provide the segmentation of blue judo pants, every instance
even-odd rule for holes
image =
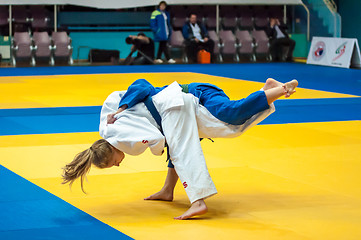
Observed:
[[[196,90],[198,93],[193,95],[199,96],[200,104],[204,106],[213,116],[222,121],[234,125],[242,125],[249,119],[256,114],[265,110],[269,108],[266,96],[264,91],[258,91],[251,94],[247,97],[243,99],[237,100],[230,100],[228,96],[219,88],[212,85],[208,84],[203,86],[199,86]],[[169,158],[168,167],[173,168],[174,167]]]

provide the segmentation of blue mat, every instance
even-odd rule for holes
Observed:
[[[351,94],[361,96],[361,70],[357,69],[348,69],[309,65],[298,63],[243,63],[241,64],[215,64],[171,65],[130,66],[82,66],[62,67],[6,68],[0,68],[0,76],[21,76],[44,75],[90,74],[103,73],[124,73],[169,72],[189,72],[209,74],[218,76],[261,82],[265,82],[269,76],[283,82],[295,79],[299,80],[300,85],[299,87],[333,92]]]
[[[91,132],[98,131],[101,106],[94,106],[92,107],[72,107],[50,108],[14,109],[0,109],[0,125],[10,127],[0,129],[0,135],[44,134],[49,133]],[[335,98],[333,99],[300,99],[280,100],[275,102],[276,112],[259,124],[279,124],[292,123],[315,122],[342,121],[361,120],[361,98]]]
[[[132,239],[115,229],[105,224],[86,213],[80,210],[12,172],[0,165],[0,217],[1,221],[0,228],[0,240],[15,239],[58,239],[76,240],[83,239]]]

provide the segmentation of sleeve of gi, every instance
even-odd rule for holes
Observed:
[[[119,117],[117,121],[113,124],[109,124],[106,129],[104,137],[111,145],[127,154],[134,155],[138,155],[142,153],[149,147],[153,155],[158,155],[158,156],[163,154],[165,143],[165,138],[155,126],[146,118],[132,113],[127,110],[125,110]]]
[[[135,81],[135,82],[131,84],[122,98],[119,104],[119,108],[120,107],[126,104],[130,108],[140,102],[143,102],[146,97],[153,91],[154,91],[154,87],[147,81],[144,79],[139,79]]]
[[[117,120],[114,124],[107,124],[107,115],[112,112],[116,111],[120,100],[125,93],[125,91],[117,91],[110,94],[104,103],[101,112],[99,130],[99,134],[113,146],[127,154],[134,155],[138,155],[145,151],[148,146],[154,155],[162,155],[163,153],[165,143],[165,139],[157,127],[157,124],[143,103],[139,103],[132,108],[127,109],[116,116]]]

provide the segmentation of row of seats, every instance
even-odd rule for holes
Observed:
[[[220,17],[229,16],[234,16],[238,17],[245,16],[249,16],[253,17],[262,16],[281,18],[283,17],[283,11],[282,6],[265,6],[259,5],[255,6],[241,5],[236,6],[228,5],[221,5],[219,11]],[[170,10],[171,16],[187,16],[191,13],[195,13],[200,17],[208,17],[216,14],[216,7],[211,5],[204,5],[206,6],[196,5],[185,6],[179,5],[171,5]]]
[[[241,30],[254,30],[252,29],[260,30],[264,30],[268,27],[269,23],[269,18],[226,18],[224,17],[219,19],[219,23],[220,29],[226,30],[230,30],[234,31],[238,29]],[[208,28],[206,29],[215,30],[216,26],[217,22],[215,16],[214,18],[210,17],[211,18],[205,18],[201,19],[202,23]],[[174,17],[173,19],[172,17],[172,23],[173,29],[178,30],[180,30],[183,26],[187,20],[187,18],[178,18]],[[281,23],[283,23],[282,19],[279,19]]]
[[[35,67],[36,63],[36,59],[44,59],[48,60],[50,65],[55,65],[55,58],[59,59],[63,59],[67,60],[69,64],[73,64],[72,53],[71,39],[66,32],[53,32],[50,38],[47,32],[34,32],[32,36],[27,32],[15,32],[12,39],[11,48],[13,53],[12,56],[12,63],[15,67],[17,60],[30,60],[30,64]]]
[[[34,5],[29,6],[29,10],[25,6],[19,5],[21,6],[12,6],[12,18],[13,19],[9,19],[9,9],[5,6],[0,6],[0,26],[4,26],[8,24],[10,20],[14,23],[15,30],[22,31],[27,31],[29,26],[34,30],[47,29],[51,20],[52,15],[44,6]]]
[[[216,55],[219,62],[223,62],[224,56],[233,56],[234,61],[239,61],[241,56],[247,56],[252,61],[256,61],[258,57],[262,57],[270,61],[272,60],[269,51],[269,39],[266,34],[264,30],[252,30],[251,33],[247,30],[238,30],[234,33],[230,30],[220,30],[218,36],[215,31],[211,30],[208,34],[215,44],[214,49],[214,54]],[[180,48],[183,53],[183,62],[187,63],[188,61],[187,57],[185,54],[185,42],[181,31],[174,31],[171,36],[170,45],[171,48]]]
[[[251,8],[247,6],[238,7],[230,6],[221,6],[220,11],[220,25],[223,29],[228,30],[245,29],[249,30],[256,29],[258,30],[265,29],[269,23],[269,18],[277,18],[281,20],[283,16],[282,8],[278,7],[274,7],[266,8],[262,6],[258,7]],[[179,5],[175,10],[171,10],[171,15],[173,28],[177,30],[183,26],[189,15],[189,13],[193,13],[197,14],[199,20],[202,20],[208,29],[215,29],[217,24],[216,15],[216,11],[214,7],[210,7],[204,6],[205,7],[194,6],[187,9]],[[173,9],[176,6],[172,6]]]

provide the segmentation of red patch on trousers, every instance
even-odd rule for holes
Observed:
[[[186,187],[188,186],[186,182],[183,183],[184,188],[188,188]]]

